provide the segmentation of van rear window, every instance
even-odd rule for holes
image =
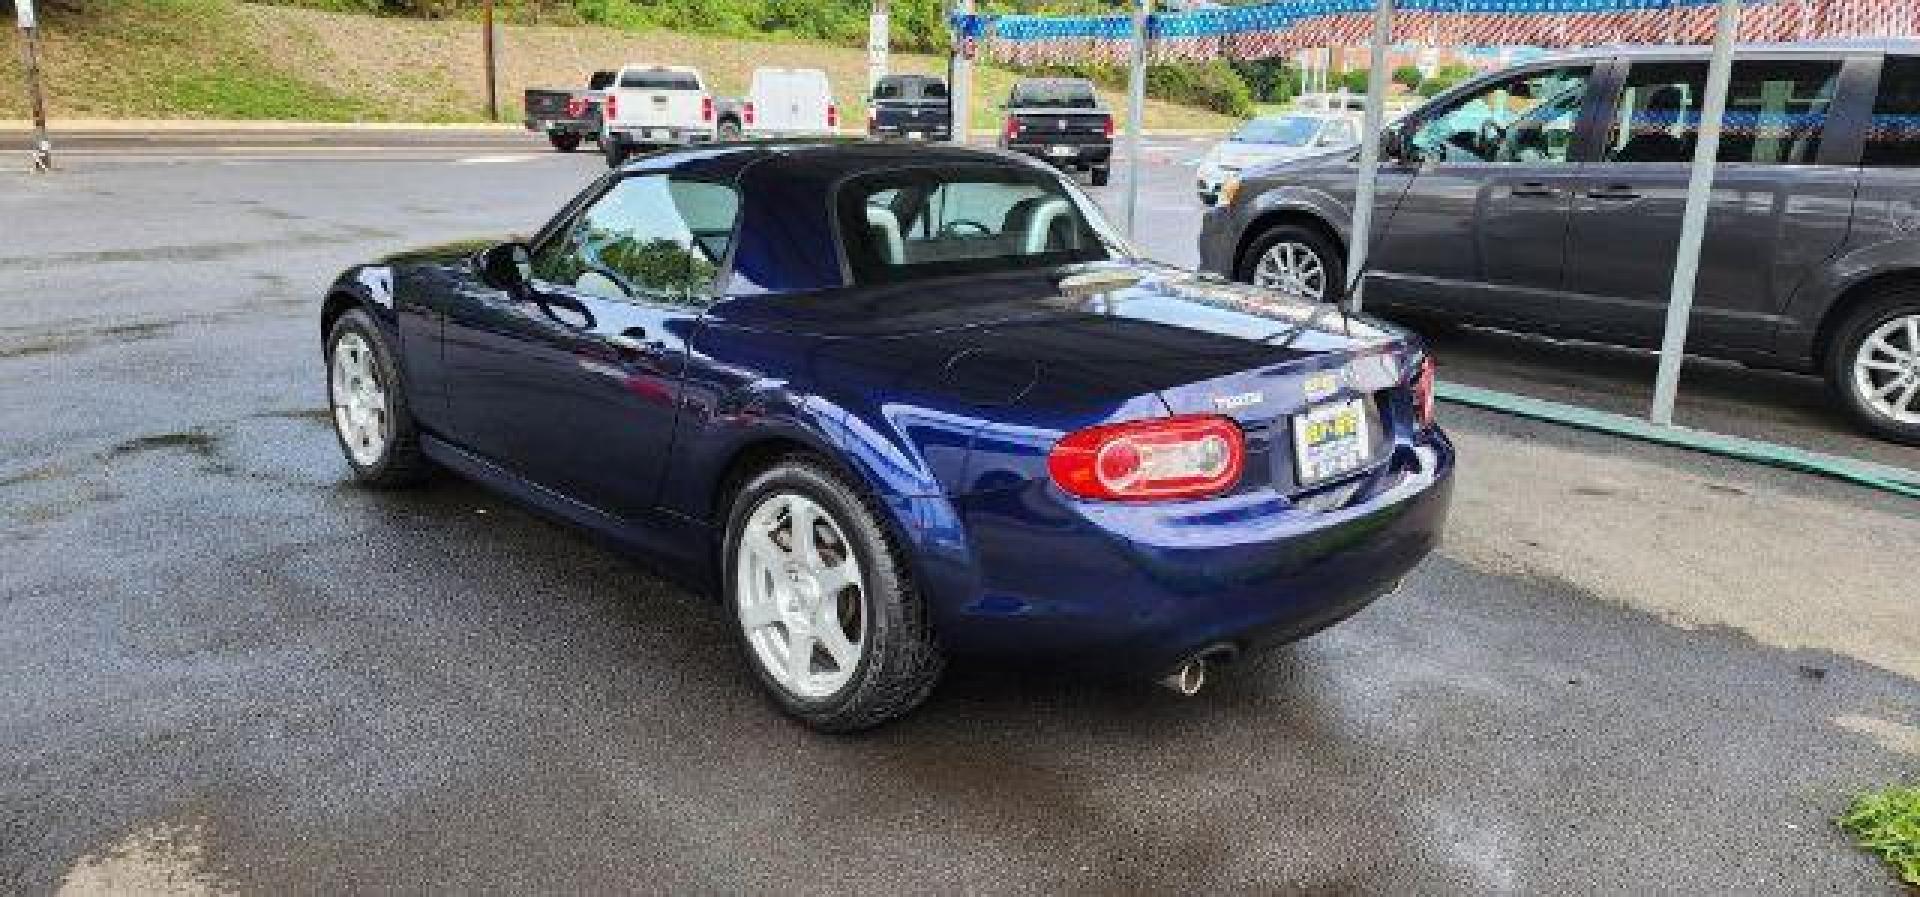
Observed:
[[[1920,56],[1889,56],[1884,63],[1877,99],[1863,157],[1863,165],[1879,167],[1920,167]]]

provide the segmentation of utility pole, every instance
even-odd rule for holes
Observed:
[[[21,43],[21,49],[24,75],[29,96],[34,129],[35,146],[32,152],[32,165],[35,172],[46,172],[52,169],[51,145],[47,130],[45,102],[39,64],[38,31],[33,0],[15,0]]]
[[[868,92],[869,98],[882,77],[887,76],[889,63],[890,21],[889,0],[872,0],[869,22],[868,57]]]
[[[1133,23],[1133,40],[1129,80],[1128,121],[1126,134],[1128,165],[1127,175],[1128,181],[1125,205],[1125,231],[1130,240],[1135,235],[1139,188],[1141,145],[1141,136],[1144,114],[1146,70],[1148,55],[1149,22],[1152,12],[1152,0],[1134,0]]]
[[[951,52],[951,83],[949,93],[950,117],[950,138],[953,143],[964,145],[969,141],[973,61],[978,49],[977,38],[965,27],[956,31]],[[976,13],[976,0],[958,0],[956,10],[959,15],[970,17]]]
[[[1376,186],[1379,172],[1384,124],[1384,108],[1387,86],[1390,79],[1388,51],[1392,41],[1395,0],[1376,0],[1370,55],[1369,82],[1365,109],[1358,179],[1353,213],[1348,264],[1346,276],[1349,282],[1347,301],[1351,311],[1358,312],[1362,308],[1374,213]]]
[[[484,23],[483,45],[487,107],[490,121],[499,121],[495,35],[495,0],[486,0],[483,13]]]

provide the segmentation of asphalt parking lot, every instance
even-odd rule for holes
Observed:
[[[1920,612],[1911,599],[1920,512],[1911,502],[1825,481],[1450,407],[1441,411],[1464,456],[1449,542],[1398,594],[1323,635],[1228,671],[1200,697],[961,666],[917,715],[861,738],[826,738],[782,719],[759,696],[714,609],[584,538],[458,480],[393,495],[351,488],[326,421],[314,314],[321,287],[343,265],[410,244],[531,230],[603,167],[597,157],[547,154],[533,138],[83,143],[56,176],[0,175],[0,678],[0,893],[172,888],[188,892],[623,891],[1893,893],[1892,879],[1829,823],[1850,794],[1910,776],[1920,755]],[[1623,386],[1652,368],[1633,355],[1472,332],[1440,342],[1444,369],[1631,401]],[[1695,366],[1683,420],[1789,420],[1826,446],[1920,467],[1830,426],[1799,400]],[[1191,263],[1190,141],[1156,141],[1142,192],[1148,251]]]

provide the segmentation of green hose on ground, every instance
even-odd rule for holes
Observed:
[[[1914,498],[1920,498],[1920,471],[1812,452],[1772,443],[1678,427],[1656,425],[1647,420],[1471,386],[1442,382],[1435,386],[1438,399],[1472,407],[1751,462],[1816,474]]]

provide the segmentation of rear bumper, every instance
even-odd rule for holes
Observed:
[[[945,140],[951,137],[951,126],[946,123],[930,123],[921,124],[875,124],[869,128],[869,136],[879,139],[908,139]]]
[[[1003,141],[1001,145],[1005,149],[1056,164],[1080,167],[1100,167],[1110,164],[1112,144],[1101,144],[1058,142],[1033,142],[1023,141]]]
[[[686,145],[711,142],[716,138],[711,127],[694,128],[673,126],[608,125],[608,134],[623,143],[631,145]]]
[[[573,134],[585,137],[595,136],[598,128],[590,122],[576,120],[528,118],[524,121],[525,129],[536,132],[550,134]]]
[[[1386,463],[1360,479],[1292,500],[1272,493],[1233,496],[1203,503],[1132,505],[1067,501],[1048,483],[971,499],[964,513],[979,588],[973,598],[946,609],[939,624],[943,639],[958,653],[1045,659],[1048,665],[1127,675],[1160,675],[1196,653],[1223,646],[1245,651],[1300,638],[1356,613],[1392,590],[1438,544],[1449,507],[1455,450],[1444,435],[1436,429],[1398,447]]]

